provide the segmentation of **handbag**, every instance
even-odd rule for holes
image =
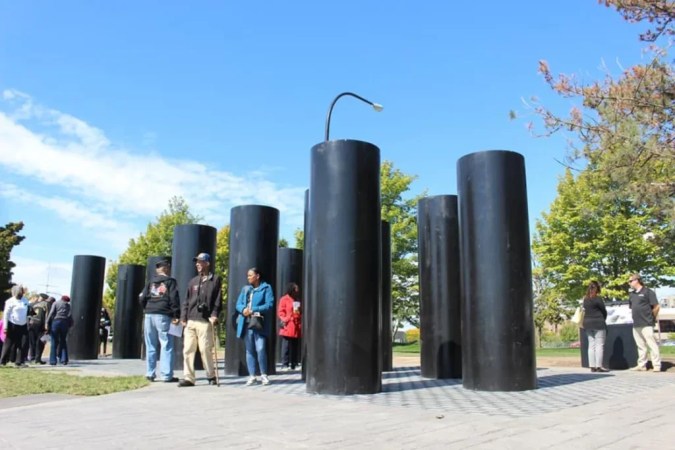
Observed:
[[[578,306],[580,307],[577,307],[574,314],[571,319],[572,322],[576,324],[581,328],[583,328],[583,322],[585,314],[585,310],[584,310],[583,306]]]
[[[264,318],[261,316],[249,316],[248,320],[249,320],[247,328],[249,329],[258,330],[258,331],[263,329]]]

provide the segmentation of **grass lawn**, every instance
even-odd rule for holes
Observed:
[[[0,367],[0,398],[34,394],[52,393],[91,396],[101,395],[141,388],[149,384],[145,377],[141,376],[102,377],[96,376],[80,376],[44,370],[36,370],[29,368]]]
[[[580,348],[536,348],[536,355],[542,357],[579,357],[580,352]],[[420,350],[419,340],[410,344],[393,344],[393,352],[401,354],[419,354]],[[662,356],[675,356],[675,346],[660,346],[660,352]]]

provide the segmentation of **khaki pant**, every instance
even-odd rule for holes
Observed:
[[[184,380],[194,383],[195,379],[194,358],[198,347],[199,349],[203,365],[205,369],[207,378],[215,378],[215,369],[213,355],[214,347],[212,325],[208,320],[188,320],[184,333],[183,351],[184,361],[183,371],[184,375]]]
[[[638,350],[638,358],[637,367],[644,367],[648,361],[647,350],[648,348],[651,358],[653,367],[655,371],[661,371],[661,362],[659,348],[654,335],[653,326],[649,326],[645,327],[633,327],[633,334]]]

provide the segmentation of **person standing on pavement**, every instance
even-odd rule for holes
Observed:
[[[3,326],[5,334],[5,340],[0,358],[0,364],[5,365],[13,359],[16,366],[20,367],[24,365],[23,342],[25,341],[27,334],[28,301],[24,298],[24,288],[20,285],[16,285],[11,288],[11,297],[5,302],[3,314]]]
[[[169,276],[170,270],[170,264],[168,260],[162,260],[156,263],[156,273],[140,294],[139,299],[145,313],[144,324],[144,336],[146,348],[146,378],[150,381],[154,381],[157,362],[157,357],[160,352],[160,375],[163,382],[177,382],[178,378],[173,376],[174,357],[173,353],[174,337],[168,333],[171,323],[178,324],[180,316],[180,302],[177,281]]]
[[[64,294],[59,300],[53,303],[47,318],[47,324],[46,329],[51,335],[50,361],[49,363],[53,366],[57,364],[57,359],[62,365],[67,365],[69,361],[67,343],[67,335],[70,328],[73,324],[73,320],[71,312],[70,297]]]
[[[647,370],[646,366],[648,359],[648,350],[650,355],[653,367],[653,372],[658,374],[661,370],[661,361],[659,348],[654,335],[654,328],[660,308],[656,295],[653,291],[645,286],[639,274],[632,274],[628,280],[631,291],[629,295],[629,305],[632,311],[633,323],[633,334],[636,344],[638,352],[638,360],[637,365],[631,370],[642,371]]]
[[[261,375],[261,383],[265,385],[269,384],[266,346],[267,330],[270,328],[268,322],[273,319],[274,297],[271,286],[266,282],[262,281],[262,273],[255,267],[248,270],[247,275],[248,285],[243,287],[237,300],[236,310],[239,314],[237,318],[237,337],[245,339],[247,369],[249,373],[249,377],[246,383],[247,387],[257,383],[256,370],[256,361]]]
[[[46,364],[42,359],[42,355],[44,350],[45,344],[42,338],[45,333],[45,327],[47,315],[49,311],[50,306],[47,300],[49,298],[47,294],[41,293],[37,302],[31,304],[29,311],[28,322],[28,328],[29,352],[35,364]]]
[[[102,307],[100,312],[99,325],[99,342],[103,347],[101,354],[106,355],[107,353],[107,344],[110,330],[111,326],[111,319],[109,314],[106,308]]]
[[[285,295],[280,298],[277,313],[280,324],[279,334],[282,340],[281,344],[282,366],[282,370],[294,370],[298,364],[298,345],[301,334],[301,306],[299,292],[299,288],[296,283],[292,282],[288,284]]]
[[[604,349],[607,331],[606,326],[607,311],[603,300],[599,296],[601,289],[600,284],[596,281],[591,281],[588,286],[586,294],[583,301],[584,314],[583,327],[587,335],[588,341],[588,359],[591,372],[607,372],[610,371],[603,367]]]
[[[211,272],[211,256],[207,253],[201,253],[193,258],[198,274],[189,282],[186,299],[181,308],[181,322],[184,327],[183,358],[184,356],[183,379],[178,383],[178,387],[190,387],[195,385],[195,377],[194,360],[197,349],[199,349],[209,385],[217,385],[215,370],[217,370],[213,356],[215,347],[214,337],[215,329],[222,306],[222,284],[220,278]]]

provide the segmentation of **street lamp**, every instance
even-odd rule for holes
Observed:
[[[350,92],[343,92],[334,98],[329,108],[326,120],[325,131],[325,141],[329,141],[330,120],[333,108],[336,103],[338,99],[344,96],[351,96],[356,98],[372,106],[375,111],[379,112],[383,110],[383,106],[377,103],[374,103],[354,93]]]

